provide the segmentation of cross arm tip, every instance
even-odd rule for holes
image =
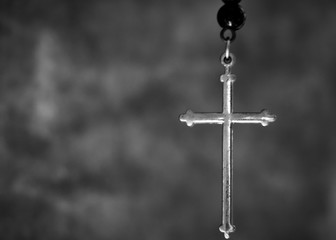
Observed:
[[[261,111],[262,119],[262,123],[261,121],[262,126],[268,126],[268,124],[276,121],[277,117],[276,115],[271,114],[266,110],[265,109]]]
[[[186,126],[192,127],[194,125],[193,121],[191,117],[194,113],[190,110],[188,110],[185,114],[181,114],[179,117],[179,120],[182,122],[184,122],[188,125]]]
[[[225,238],[228,239],[230,238],[230,235],[229,234],[234,232],[235,230],[235,226],[234,226],[230,224],[229,223],[225,229],[224,225],[221,225],[219,228],[220,232],[222,232],[223,233]]]

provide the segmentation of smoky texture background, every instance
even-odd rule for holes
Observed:
[[[224,239],[218,229],[221,219],[221,127],[205,125],[190,129],[178,121],[178,115],[188,110],[212,112],[221,110],[222,88],[219,77],[224,71],[218,60],[225,47],[219,36],[220,29],[216,21],[216,14],[222,4],[220,0],[205,1],[197,0],[142,0],[0,0],[0,235],[2,240],[78,240],[119,240]],[[233,70],[238,79],[235,84],[234,111],[257,111],[266,108],[278,116],[278,120],[266,128],[255,125],[235,125],[234,131],[234,220],[237,230],[231,237],[235,240],[334,240],[336,236],[336,220],[335,119],[336,2],[307,0],[285,1],[254,0],[241,2],[249,18],[231,48],[238,60]]]

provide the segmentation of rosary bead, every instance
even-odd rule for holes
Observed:
[[[237,30],[241,28],[244,25],[246,18],[245,14],[243,10],[240,6],[239,4],[233,3],[229,2],[231,3],[227,3],[219,9],[217,16],[217,20],[219,24],[222,28],[227,29]]]
[[[237,3],[241,2],[241,0],[221,0],[225,3]]]

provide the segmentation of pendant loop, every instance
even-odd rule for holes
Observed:
[[[220,33],[221,40],[222,38],[225,41],[231,40],[229,41],[233,42],[235,40],[236,36],[236,31],[229,28],[223,28]]]
[[[230,73],[231,68],[234,64],[235,62],[235,58],[233,54],[226,50],[225,53],[222,54],[221,59],[221,63],[225,68],[225,73],[228,74]],[[227,56],[227,53],[229,57],[225,57]]]

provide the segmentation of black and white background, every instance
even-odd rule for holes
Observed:
[[[216,14],[222,4],[220,0],[203,1],[199,0],[0,0],[0,239],[5,240],[192,240],[224,239],[218,229],[221,217],[221,127],[205,125],[189,128],[178,121],[178,115],[188,110],[212,112],[221,110],[222,86],[218,78],[224,71],[218,60],[224,49],[224,43],[220,40]],[[336,236],[336,139],[335,135],[336,47],[336,5],[335,1],[291,0],[278,1],[257,0],[241,2],[247,14],[247,21],[231,48],[238,61],[233,70],[237,77],[234,92],[234,111],[257,111],[266,108],[278,116],[277,121],[266,128],[255,125],[238,125],[234,127],[234,220],[237,230],[232,236],[232,240],[334,240]]]

